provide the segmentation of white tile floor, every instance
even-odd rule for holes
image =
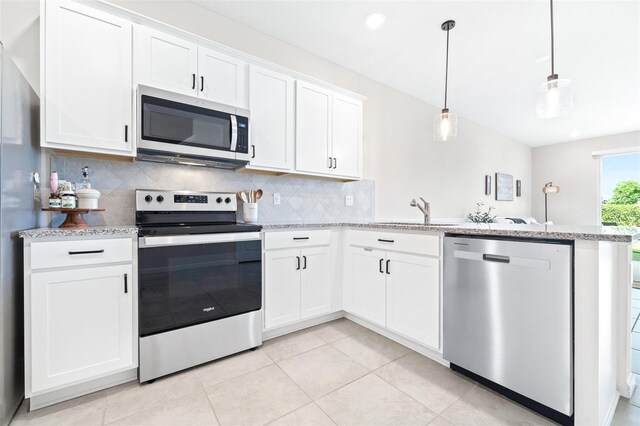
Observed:
[[[13,422],[15,426],[29,424],[52,425],[90,425],[115,424],[142,425],[332,425],[459,425],[550,424],[545,419],[476,384],[429,359],[345,319],[342,319],[266,342],[262,348],[223,359],[143,385],[133,382],[29,413],[24,403]],[[620,410],[620,418],[627,415]]]

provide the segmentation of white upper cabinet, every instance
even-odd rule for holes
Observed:
[[[333,165],[330,153],[331,133],[331,120],[332,94],[330,90],[297,80],[296,93],[296,170],[305,172],[326,174],[330,173]]]
[[[141,84],[164,89],[178,93],[193,95],[197,94],[198,66],[198,46],[194,43],[138,24],[134,31],[135,52],[134,65],[138,84]]]
[[[132,72],[132,25],[129,21],[69,0],[50,0],[45,3],[45,33],[43,109],[44,127],[41,144],[45,147],[122,155],[136,155],[132,133],[132,107],[133,103]]]
[[[362,101],[355,99],[337,93],[333,95],[332,122],[332,154],[334,165],[333,174],[341,176],[360,178],[362,175]]]
[[[298,80],[296,95],[296,170],[302,172],[357,179],[362,177],[362,102],[327,89],[304,82]]]
[[[294,140],[295,136],[294,107],[294,79],[288,76],[256,66],[251,65],[250,70],[249,98],[250,120],[250,134],[251,156],[250,165],[255,167],[288,171],[292,170],[294,166]]]
[[[388,252],[389,268],[387,279],[387,328],[397,332],[435,349],[439,349],[440,321],[440,275],[439,260],[416,255]]]
[[[136,57],[134,62],[136,73],[137,83],[179,93],[195,96],[223,104],[245,109],[248,107],[247,78],[248,64],[241,60],[178,37],[140,25],[135,30]]]
[[[198,49],[198,67],[199,77],[198,88],[199,92],[198,96],[216,102],[246,109],[248,105],[246,89],[247,81],[247,65],[244,61],[201,46]]]

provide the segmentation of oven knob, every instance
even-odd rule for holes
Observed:
[[[220,197],[219,196],[216,200],[217,203],[222,203],[223,199]]]
[[[151,195],[146,195],[144,199],[145,199],[146,202],[150,203],[153,199]]]
[[[229,197],[228,197],[224,200],[226,204],[227,202],[227,204],[231,202],[231,198]]]
[[[164,201],[164,197],[162,195],[158,195],[156,199],[159,203]]]

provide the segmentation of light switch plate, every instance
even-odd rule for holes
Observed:
[[[351,195],[346,195],[345,198],[345,205],[348,206],[353,206],[353,196]]]
[[[281,201],[280,193],[274,193],[273,196],[273,201],[274,205],[280,205]]]

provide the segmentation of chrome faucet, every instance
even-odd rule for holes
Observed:
[[[410,203],[410,206],[414,207],[418,207],[423,214],[424,216],[424,224],[429,226],[430,222],[430,203],[429,203],[421,197],[420,196],[420,200],[424,203],[424,206],[420,205],[414,198]]]

